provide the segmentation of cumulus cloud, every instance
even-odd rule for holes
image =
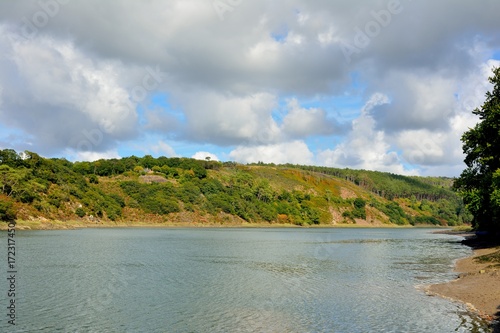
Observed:
[[[262,0],[231,2],[231,9],[221,17],[210,1],[196,0],[146,1],[25,1],[0,1],[0,123],[7,130],[0,134],[0,141],[19,150],[29,149],[53,156],[72,151],[105,154],[153,133],[166,141],[174,140],[190,145],[213,144],[243,161],[248,160],[241,152],[248,152],[253,159],[266,160],[270,151],[279,155],[275,160],[325,163],[334,166],[360,167],[405,172],[411,167],[426,172],[460,169],[460,132],[478,120],[470,115],[471,108],[480,105],[488,88],[486,80],[500,48],[499,22],[500,2],[477,3],[464,1],[401,0],[399,8],[383,20],[379,16],[389,10],[387,0],[372,0],[363,2],[294,0],[283,3]],[[348,62],[341,47],[347,43],[358,47]],[[307,156],[301,159],[290,150],[294,142]],[[335,118],[353,120],[350,128],[339,126]],[[158,94],[169,96],[168,103],[158,103],[153,97]],[[382,103],[369,98],[378,92],[388,100]],[[362,110],[362,101],[375,104]],[[317,101],[314,107],[305,107],[310,100]],[[280,120],[275,117],[277,109],[282,112]],[[288,160],[278,149],[289,152]],[[377,28],[367,34],[367,27]],[[363,33],[364,43],[358,44]]]
[[[207,158],[207,157],[211,159],[209,160],[215,161],[219,161],[219,158],[215,154],[203,151],[198,151],[200,152],[196,152],[193,156],[190,156],[195,159],[202,160],[206,160]]]
[[[258,93],[246,96],[228,96],[210,92],[197,92],[197,96],[185,95],[181,97],[185,110],[188,131],[186,135],[188,139],[204,142],[208,142],[223,145],[250,144],[269,143],[278,141],[280,135],[278,126],[272,117],[272,112],[277,104],[275,96],[268,93]]]
[[[303,141],[293,141],[291,142],[287,142],[275,144],[254,146],[246,147],[248,146],[240,146],[230,152],[229,157],[235,161],[243,163],[255,163],[261,161],[267,163],[274,163],[279,164],[288,163],[308,165],[312,164],[313,160],[313,154],[308,147]]]
[[[418,73],[399,72],[391,74],[386,80],[385,91],[391,98],[391,103],[384,104],[373,111],[377,122],[378,127],[388,131],[396,131],[410,129],[420,129],[424,128],[433,129],[442,129],[448,126],[447,120],[454,113],[455,96],[458,80],[447,77],[441,73]]]
[[[335,130],[335,124],[332,120],[328,119],[327,114],[324,110],[316,108],[311,108],[307,109],[300,106],[298,100],[294,98],[289,101],[288,106],[289,110],[283,120],[282,130],[288,135],[295,138],[300,137],[307,137],[313,135],[326,135],[333,134]]]
[[[405,169],[396,152],[392,150],[383,131],[377,130],[375,121],[370,112],[377,106],[388,104],[389,100],[384,94],[374,94],[367,102],[363,108],[360,116],[352,122],[352,129],[346,141],[339,144],[333,149],[327,149],[318,153],[318,161],[321,165],[340,167],[350,167],[362,169],[385,171],[402,174],[416,173]]]
[[[177,155],[174,149],[168,144],[161,140],[157,142],[159,143],[153,145],[147,149],[158,155],[160,155],[168,157],[173,157],[177,156]]]
[[[115,73],[120,70],[118,63],[108,61],[96,62],[79,52],[73,44],[48,38],[42,38],[27,42],[13,38],[3,27],[0,31],[0,42],[4,47],[5,52],[0,56],[0,66],[5,74],[0,77],[3,104],[0,109],[0,118],[3,123],[23,131],[28,134],[37,138],[33,148],[43,152],[70,148],[86,151],[90,150],[104,151],[110,148],[116,140],[135,137],[136,114],[130,106],[129,95],[117,81]]]
[[[101,159],[106,159],[121,158],[116,150],[111,150],[102,152],[86,151],[81,151],[70,150],[66,151],[66,156],[67,156],[74,160],[81,161],[95,161]]]

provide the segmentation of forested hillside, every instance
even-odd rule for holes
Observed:
[[[242,165],[231,162],[203,161],[186,158],[171,158],[146,156],[72,163],[64,159],[48,159],[31,152],[20,153],[8,149],[0,151],[0,219],[78,221],[107,224],[120,222],[177,223],[219,223],[223,224],[258,223],[283,223],[299,225],[325,224],[347,224],[376,225],[388,224],[407,225],[423,224],[442,225],[457,225],[470,222],[471,216],[464,208],[462,201],[451,189],[454,180],[446,178],[408,177],[379,172],[292,165]]]

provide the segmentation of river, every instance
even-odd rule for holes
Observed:
[[[16,326],[8,324],[6,297],[1,305],[5,312],[0,327],[1,332],[406,332],[471,332],[476,324],[463,305],[425,294],[419,286],[451,280],[457,275],[452,271],[455,260],[471,254],[471,250],[459,243],[460,237],[433,233],[428,229],[268,229],[220,228],[194,229],[121,229],[117,228],[40,231],[16,231]],[[8,294],[7,263],[5,259],[1,289],[2,295]],[[2,237],[7,248],[6,233]]]

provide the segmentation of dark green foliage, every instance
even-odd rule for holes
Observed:
[[[407,216],[406,215],[402,208],[395,202],[389,202],[383,206],[382,207],[381,211],[385,213],[390,219],[391,222],[400,225],[408,224]]]
[[[479,117],[480,122],[473,128],[464,133],[462,137],[463,149],[466,156],[465,161],[467,167],[455,183],[455,187],[462,195],[467,207],[472,214],[474,227],[479,230],[500,231],[500,68],[495,68],[489,80],[493,87],[492,91],[486,93],[486,100],[482,106],[471,112]]]
[[[356,198],[353,202],[355,209],[364,209],[366,204],[366,201],[364,199],[360,198]]]
[[[204,195],[212,194],[216,194],[224,191],[224,187],[221,182],[216,179],[207,179],[202,182],[200,187],[201,191]]]
[[[0,221],[8,221],[6,222],[12,221],[16,219],[16,213],[13,208],[11,202],[4,201],[0,201]]]
[[[365,208],[366,202],[364,199],[360,198],[357,198],[353,201],[354,209],[352,213],[352,214],[354,218],[365,219],[366,219],[366,210]]]
[[[388,202],[384,204],[374,200],[371,203],[373,206],[382,212],[389,217],[390,222],[399,225],[404,225],[409,223],[408,217],[400,205],[393,201]]]
[[[183,183],[181,188],[179,189],[178,194],[178,198],[185,203],[190,203],[192,204],[199,203],[201,199],[201,192],[200,188],[193,183],[191,182],[185,182],[187,183]]]
[[[125,207],[125,200],[119,195],[114,193],[110,193],[112,194],[109,194],[109,197],[115,201],[121,208]]]
[[[86,214],[85,210],[82,208],[80,207],[75,210],[75,214],[81,218],[85,216]]]
[[[99,182],[97,176],[95,174],[91,174],[90,176],[89,174],[89,183],[94,184],[98,184]]]
[[[355,208],[352,212],[353,217],[356,218],[362,219],[366,219],[366,211],[364,207],[362,208]]]
[[[107,194],[96,188],[89,188],[81,201],[85,206],[91,215],[95,215],[101,217],[106,213],[107,217],[112,220],[116,220],[118,218],[122,215],[122,208],[119,202],[114,199],[112,195]]]
[[[268,222],[270,222],[275,221],[277,217],[277,213],[275,208],[273,205],[265,204],[259,204],[257,207],[257,212],[262,219]]]
[[[163,215],[180,211],[180,207],[175,199],[169,198],[160,194],[158,194],[153,196],[149,196],[143,200],[140,201],[141,206],[146,212]]]
[[[209,194],[205,197],[211,205],[211,209],[213,213],[217,213],[218,211],[222,211],[229,214],[233,214],[234,210],[231,201],[232,201],[230,196],[225,193],[220,193],[216,194]]]
[[[344,211],[342,215],[345,219],[351,220],[358,219],[366,219],[366,211],[365,207],[367,202],[363,199],[361,198],[357,198],[352,201],[353,209]]]
[[[130,196],[135,199],[139,206],[147,212],[162,215],[181,211],[175,196],[175,191],[172,185],[168,183],[162,184],[143,184],[133,181],[127,181],[120,184],[121,188]]]
[[[421,216],[417,216],[413,218],[411,218],[410,222],[412,225],[425,224],[440,225],[440,221],[436,219],[436,218],[432,216],[427,216],[423,215]]]

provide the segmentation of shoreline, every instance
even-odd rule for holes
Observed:
[[[444,227],[428,225],[403,225],[403,226],[392,224],[342,224],[302,225],[278,223],[247,223],[221,223],[213,222],[209,223],[189,222],[163,222],[159,223],[143,222],[102,222],[98,223],[86,221],[68,220],[69,221],[53,220],[18,220],[16,223],[16,230],[69,230],[91,228],[302,228],[306,229],[343,228],[386,228],[409,229],[418,229],[423,228],[434,229],[438,232],[452,232],[449,227]],[[0,224],[0,231],[4,231],[8,229],[7,222]],[[444,230],[439,229],[448,229],[448,231]]]
[[[470,243],[471,238],[467,238],[462,244],[472,247],[474,251],[472,255],[458,260],[455,263],[454,271],[459,275],[456,279],[448,282],[426,286],[425,290],[428,295],[440,297],[465,304],[469,310],[477,314],[483,319],[494,325],[495,333],[499,329],[498,324],[500,317],[500,264],[493,262],[478,261],[477,258],[483,256],[499,252],[500,248],[499,244],[479,244],[474,242]]]

